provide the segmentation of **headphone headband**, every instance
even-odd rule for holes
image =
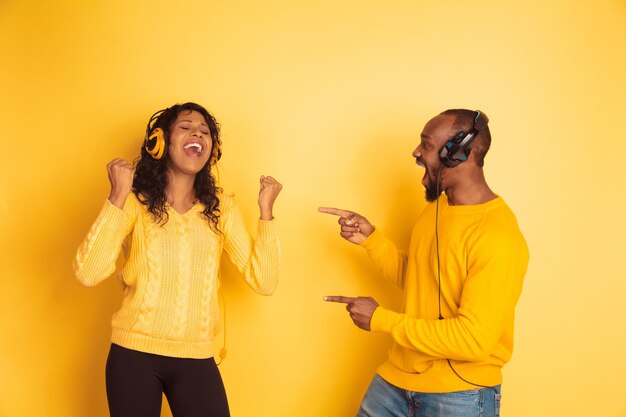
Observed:
[[[146,133],[144,141],[144,147],[147,153],[151,155],[155,159],[159,160],[167,153],[167,143],[165,137],[165,132],[163,128],[159,127],[154,127],[159,117],[172,108],[170,107],[155,112],[150,118],[146,128]],[[213,133],[211,133],[211,141],[213,145],[210,158],[210,163],[213,164],[217,162],[221,157],[222,153],[221,148],[219,145],[219,140],[213,138]]]
[[[448,167],[454,167],[467,160],[471,150],[469,146],[480,132],[476,127],[476,125],[481,115],[481,111],[475,110],[476,114],[473,120],[473,124],[469,131],[461,131],[449,139],[442,147],[439,152],[439,155],[442,163]]]

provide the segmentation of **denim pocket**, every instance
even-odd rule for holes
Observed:
[[[498,393],[496,393],[494,397],[495,405],[494,403],[495,413],[495,417],[500,417],[500,406],[501,398],[502,394]]]
[[[417,397],[418,401],[417,408],[420,412],[415,416],[422,417],[477,417],[482,415],[481,391],[477,389],[473,390],[460,391],[445,393],[419,393]]]

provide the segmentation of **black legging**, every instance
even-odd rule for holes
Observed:
[[[166,396],[174,417],[230,417],[227,399],[220,373],[213,358],[205,359],[192,359],[161,356],[127,349],[112,343],[106,366],[106,387],[110,413],[111,417],[159,417],[163,392]]]

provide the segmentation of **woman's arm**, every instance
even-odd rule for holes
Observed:
[[[261,176],[259,199],[260,216],[256,239],[252,240],[245,228],[243,218],[232,197],[223,196],[223,232],[225,236],[224,249],[227,255],[240,272],[244,274],[247,284],[256,292],[263,295],[270,295],[275,291],[278,281],[278,273],[281,256],[281,249],[275,223],[273,219],[273,205],[282,187],[274,178]]]
[[[128,162],[118,158],[110,162],[107,166],[108,175],[111,186],[111,192],[95,222],[91,226],[87,235],[80,246],[74,259],[73,268],[77,278],[83,285],[91,287],[96,285],[112,274],[115,269],[115,264],[124,240],[131,232],[137,212],[137,202],[134,198],[128,198],[132,188],[133,172],[132,168]]]

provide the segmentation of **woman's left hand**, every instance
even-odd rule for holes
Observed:
[[[260,209],[261,219],[265,220],[269,220],[273,219],[273,206],[276,199],[282,188],[282,185],[271,176],[260,176],[260,189],[258,202]]]

